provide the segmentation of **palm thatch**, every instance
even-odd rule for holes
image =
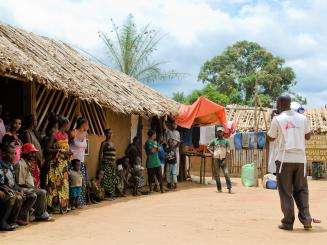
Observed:
[[[255,126],[254,119],[254,108],[252,107],[236,105],[229,105],[225,108],[227,109],[227,117],[229,121],[237,121],[238,125],[237,126],[238,130],[243,131],[249,131],[254,130]],[[327,133],[327,108],[320,108],[318,109],[306,109],[305,114],[309,119],[311,124],[311,128],[314,133]],[[270,120],[270,116],[273,109],[267,108],[263,108],[263,113],[260,113],[258,125],[258,128],[262,130],[266,130],[265,119],[266,118],[269,130]]]
[[[255,129],[255,124],[254,115],[255,111],[253,107],[237,105],[228,105],[226,106],[227,116],[227,120],[229,121],[233,121],[237,122],[237,129],[241,131],[251,131]],[[258,129],[261,130],[266,130],[266,127],[267,127],[269,127],[269,117],[271,113],[271,109],[266,108],[262,108],[262,112],[259,113],[258,122]],[[266,125],[265,121],[266,119],[267,125],[267,126]]]
[[[311,123],[311,127],[313,131],[313,132],[320,133],[326,133],[327,131],[327,108],[320,108],[316,109],[306,109],[305,114],[309,119]]]
[[[45,86],[50,89],[54,89],[63,91],[68,95],[72,95],[87,101],[92,101],[102,106],[107,107],[116,112],[128,114],[138,114],[146,116],[151,116],[155,115],[159,116],[171,113],[175,114],[178,109],[178,104],[172,100],[165,97],[153,89],[122,73],[88,59],[66,44],[46,37],[39,36],[23,30],[0,22],[0,76],[11,77],[23,81],[29,82],[34,81]]]

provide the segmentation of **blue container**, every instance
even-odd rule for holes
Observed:
[[[266,188],[269,189],[277,189],[277,182],[273,180],[268,180],[266,183]]]

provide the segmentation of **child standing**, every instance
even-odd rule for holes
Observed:
[[[83,178],[83,176],[80,168],[81,164],[80,160],[76,159],[75,159],[71,161],[72,168],[69,172],[70,182],[70,194],[72,203],[71,204],[71,208],[73,209],[78,208],[82,208],[82,203],[79,202],[80,198],[82,194]]]
[[[90,197],[92,202],[94,203],[103,201],[105,198],[105,192],[104,188],[101,187],[101,182],[104,176],[104,171],[100,169],[101,170],[98,170],[96,178],[94,178],[91,182],[91,186]]]
[[[122,157],[124,158],[121,158],[116,161],[117,167],[117,183],[116,187],[117,193],[119,197],[126,197],[125,195],[125,191],[127,187],[128,183],[127,179],[127,175],[129,166],[129,159],[126,157]]]
[[[148,137],[149,137],[144,146],[147,156],[147,163],[146,163],[148,175],[149,187],[150,192],[152,192],[153,188],[152,184],[155,183],[155,177],[156,177],[159,184],[161,193],[164,193],[162,177],[161,163],[158,154],[159,149],[158,146],[156,139],[156,132],[150,129],[148,132]]]
[[[141,158],[137,156],[136,163],[130,170],[131,176],[129,180],[129,182],[132,187],[134,197],[135,195],[136,197],[139,193],[144,194],[148,194],[148,192],[141,191],[141,187],[142,189],[145,185],[144,173],[144,169],[141,165]]]
[[[167,178],[168,188],[171,189],[177,189],[177,167],[176,150],[175,143],[173,139],[169,139],[168,142],[168,146],[166,150],[166,161],[167,167],[166,165],[167,170],[167,174],[166,172]]]

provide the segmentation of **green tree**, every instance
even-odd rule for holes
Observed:
[[[293,101],[300,103],[302,105],[306,105],[307,103],[307,99],[304,97],[300,95],[293,92],[290,92],[292,98],[292,102]]]
[[[217,91],[216,86],[212,84],[207,84],[203,89],[199,90],[194,90],[193,92],[186,96],[183,92],[179,92],[173,93],[173,99],[178,102],[180,103],[187,104],[191,104],[195,102],[200,96],[203,96],[218,104],[225,105],[229,104],[230,103],[230,99],[228,96]]]
[[[112,25],[112,30],[109,34],[102,32],[99,33],[100,37],[104,42],[107,48],[108,53],[113,65],[122,72],[133,77],[142,82],[153,82],[182,77],[184,75],[174,70],[164,71],[160,67],[167,63],[153,59],[153,55],[157,49],[159,43],[164,36],[157,30],[152,29],[149,24],[138,30],[132,15],[129,15],[124,25],[119,28],[111,19]]]
[[[214,57],[203,64],[198,75],[198,80],[212,84],[216,86],[218,92],[222,94],[227,95],[231,103],[253,105],[253,98],[256,79],[258,82],[258,89],[263,105],[268,107],[280,94],[287,92],[296,84],[294,71],[289,67],[285,67],[285,61],[280,57],[275,56],[255,42],[244,41],[240,41],[228,47],[222,54]]]
[[[175,100],[175,101],[183,104],[187,104],[188,102],[186,97],[184,93],[182,92],[177,92],[173,93],[173,97],[172,95],[173,100]]]

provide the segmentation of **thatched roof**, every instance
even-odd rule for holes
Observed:
[[[114,111],[129,114],[134,113],[148,116],[175,113],[177,110],[177,103],[172,100],[165,97],[153,89],[122,73],[92,61],[82,55],[67,44],[45,37],[39,36],[21,29],[0,23],[0,76],[5,76],[28,82],[33,81],[44,85],[50,89],[62,90],[67,94],[76,96],[83,100],[93,101]]]
[[[327,132],[327,109],[325,108],[320,108],[318,109],[306,109],[305,111],[305,115],[309,118],[311,122],[311,126],[314,132],[318,132],[316,133],[323,132],[323,133]]]
[[[254,108],[252,107],[236,105],[228,105],[226,106],[227,116],[227,120],[230,121],[236,121],[237,123],[237,129],[241,131],[251,131],[255,129],[254,112]],[[266,116],[267,126],[269,129],[269,125],[270,121],[269,121],[271,110],[267,108],[263,108],[263,111],[259,113],[258,124],[258,128],[262,130],[266,130],[265,119],[264,119]]]
[[[233,105],[229,105],[226,107],[227,111],[227,116],[229,121],[234,121],[235,119],[238,123],[238,129],[241,131],[249,131],[254,129],[254,108],[245,106]],[[313,132],[318,133],[323,133],[327,132],[327,108],[321,108],[319,109],[306,109],[305,114],[309,119],[311,123],[311,127]],[[263,108],[263,113],[260,113],[259,121],[258,125],[259,129],[266,130],[265,122],[264,117],[266,117],[269,129],[270,121],[270,116],[273,109],[267,108]]]

